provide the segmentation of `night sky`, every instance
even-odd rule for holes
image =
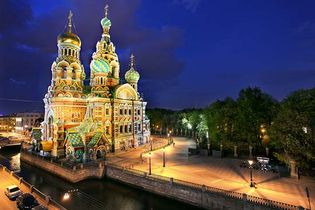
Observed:
[[[43,99],[51,79],[51,65],[57,55],[57,36],[65,30],[68,11],[72,9],[76,32],[82,40],[81,59],[85,67],[85,72],[89,76],[89,64],[97,42],[101,37],[102,32],[100,21],[104,15],[104,7],[106,3],[110,6],[109,17],[112,21],[111,38],[115,45],[121,64],[120,76],[123,77],[128,67],[129,56],[132,51],[136,57],[136,66],[141,76],[139,89],[144,95],[149,107],[159,107],[177,109],[189,107],[203,107],[218,99],[222,99],[228,96],[237,97],[239,90],[251,86],[257,86],[280,100],[296,89],[314,87],[315,73],[315,1],[309,0],[298,1],[294,0],[180,0],[114,0],[110,1],[96,0],[0,0],[0,114],[23,111],[43,110]]]

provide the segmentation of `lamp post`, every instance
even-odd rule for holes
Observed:
[[[151,136],[150,147],[151,152],[152,150],[153,138]]]
[[[148,154],[149,158],[149,175],[151,175],[151,152]]]
[[[210,156],[210,144],[209,133],[208,130],[206,134],[207,142],[208,156]]]
[[[253,181],[252,170],[252,168],[253,160],[248,160],[248,162],[250,166],[249,169],[250,167],[250,187],[255,187],[255,185]]]
[[[165,161],[166,163],[165,156],[165,146],[163,149],[163,167],[165,167]]]
[[[168,135],[168,144],[170,144],[170,134],[168,133],[167,137]]]

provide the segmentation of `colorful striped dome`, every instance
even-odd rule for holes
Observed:
[[[128,70],[125,74],[125,80],[129,83],[136,83],[138,82],[140,78],[140,74],[132,67],[131,66],[130,70]]]
[[[90,68],[92,72],[97,73],[108,73],[110,71],[110,67],[107,61],[101,58],[99,59],[95,59],[95,60],[93,59],[90,65]]]
[[[101,24],[103,28],[110,28],[111,26],[111,21],[106,17],[101,20]]]

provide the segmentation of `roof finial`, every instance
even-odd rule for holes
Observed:
[[[72,32],[72,18],[73,14],[71,10],[69,11],[68,20],[68,32]]]
[[[106,4],[104,8],[105,16],[106,18],[108,15],[108,10],[109,6]]]
[[[131,53],[130,60],[130,66],[133,68],[135,64],[135,56],[132,54]]]

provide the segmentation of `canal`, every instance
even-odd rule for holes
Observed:
[[[73,184],[50,174],[40,169],[31,166],[23,162],[20,162],[20,157],[19,150],[15,149],[2,149],[0,152],[0,163],[6,166],[21,176],[27,181],[44,193],[50,196],[69,210],[104,210],[102,209],[111,210],[174,210],[178,209],[183,210],[198,210],[198,208],[176,201],[169,199],[131,187],[109,179],[96,180],[88,180]],[[64,194],[69,191],[70,198],[66,200],[63,199]]]

